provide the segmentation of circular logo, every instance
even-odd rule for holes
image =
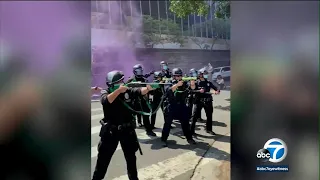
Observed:
[[[124,96],[127,101],[129,98],[129,94],[127,93],[125,93]]]
[[[257,153],[256,157],[263,162],[268,162],[270,158],[270,152],[266,149],[260,149]]]
[[[272,138],[265,143],[264,148],[265,149],[269,151],[270,155],[269,161],[274,163],[278,163],[282,161],[286,158],[287,152],[288,150],[286,144],[283,140],[276,138]]]

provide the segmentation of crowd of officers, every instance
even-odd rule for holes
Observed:
[[[185,137],[189,144],[196,144],[193,138],[195,134],[195,126],[197,121],[201,116],[201,110],[204,109],[207,117],[206,126],[206,132],[212,135],[216,135],[212,130],[213,100],[211,90],[213,89],[215,94],[221,93],[216,86],[208,80],[208,72],[203,69],[198,71],[191,69],[189,73],[189,77],[196,77],[196,80],[183,81],[183,71],[179,68],[175,68],[170,71],[166,62],[161,61],[161,71],[152,72],[144,74],[142,65],[138,64],[133,67],[134,76],[124,83],[124,74],[120,71],[112,71],[107,74],[106,82],[109,88],[102,91],[101,99],[101,103],[103,107],[104,117],[100,122],[102,126],[99,135],[101,138],[98,147],[98,153],[96,165],[92,180],[102,180],[105,176],[108,167],[112,157],[117,148],[119,142],[120,142],[127,164],[127,171],[129,180],[138,180],[138,176],[136,162],[136,157],[135,153],[139,150],[142,154],[135,130],[137,123],[141,128],[143,125],[148,136],[157,136],[154,132],[157,111],[160,107],[163,113],[164,123],[162,130],[161,142],[164,147],[168,146],[167,142],[172,126],[173,119],[179,120]],[[154,76],[154,83],[160,83],[159,88],[156,88],[146,83],[145,87],[130,88],[125,85],[130,82],[147,82],[146,78],[152,75]]]

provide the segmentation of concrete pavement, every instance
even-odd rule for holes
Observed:
[[[202,122],[198,122],[196,129],[199,135],[194,138],[199,143],[196,145],[189,145],[184,138],[180,124],[176,122],[174,124],[175,128],[171,130],[171,134],[168,141],[170,147],[166,148],[161,147],[160,142],[161,130],[163,123],[163,116],[161,110],[157,113],[156,127],[160,127],[155,130],[157,137],[150,137],[146,135],[143,127],[136,130],[141,147],[144,154],[142,157],[137,151],[137,159],[138,171],[140,180],[185,180],[190,179],[195,180],[206,179],[210,180],[219,179],[219,180],[230,179],[228,171],[229,170],[230,144],[230,91],[222,91],[220,95],[214,96],[214,105],[215,107],[213,115],[214,125],[213,130],[219,135],[215,136],[208,135],[204,130],[205,124]],[[91,157],[92,173],[95,167],[97,152],[97,146],[99,139],[98,135],[100,128],[99,120],[103,117],[101,106],[98,102],[92,102],[91,139]],[[114,154],[105,179],[120,180],[127,180],[126,165],[121,146],[119,146]],[[205,115],[203,111],[202,116],[205,120]]]

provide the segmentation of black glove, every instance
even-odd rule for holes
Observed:
[[[153,71],[149,72],[149,73],[144,75],[145,78],[147,78],[151,76],[153,73],[154,75],[154,71]]]

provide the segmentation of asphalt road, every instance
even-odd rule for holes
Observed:
[[[215,95],[213,104],[215,108],[213,114],[213,130],[219,135],[215,136],[207,134],[204,130],[205,126],[205,122],[198,122],[196,129],[196,133],[201,134],[194,138],[198,142],[197,145],[188,145],[182,133],[182,130],[179,123],[174,122],[173,126],[177,126],[171,130],[171,134],[168,139],[169,147],[165,148],[161,147],[160,142],[161,130],[164,121],[162,112],[160,109],[157,114],[156,127],[159,128],[155,130],[157,137],[153,138],[147,136],[143,128],[135,129],[144,155],[142,157],[138,152],[136,153],[138,170],[140,180],[185,180],[190,179],[196,166],[200,159],[215,140],[224,139],[225,143],[229,143],[226,139],[224,135],[230,133],[230,91],[222,91],[220,95]],[[100,128],[99,120],[103,117],[101,106],[98,102],[92,102],[91,113],[91,159],[92,173],[94,169],[97,157],[97,145],[99,141],[99,136],[98,136]],[[127,180],[125,159],[120,144],[114,154],[106,175],[105,180]],[[202,114],[202,118],[207,119],[203,110]]]

